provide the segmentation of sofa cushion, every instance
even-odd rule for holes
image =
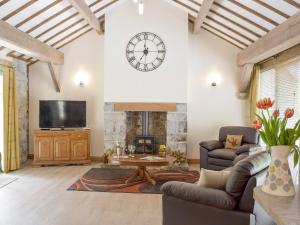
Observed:
[[[221,171],[207,170],[202,168],[200,172],[200,176],[199,180],[197,184],[198,186],[216,189],[225,190],[226,183],[230,173],[230,171],[224,171],[226,170]]]
[[[210,151],[211,150],[222,148],[224,147],[224,144],[221,142],[217,140],[209,140],[211,141],[206,141],[200,142],[200,146],[205,148],[206,149]]]
[[[227,135],[243,135],[243,143],[256,144],[258,143],[258,139],[259,135],[257,130],[253,128],[249,127],[231,126],[228,126],[220,128],[219,135],[219,141],[224,142],[226,141]]]
[[[234,150],[226,149],[222,149],[224,148],[220,149],[213,150],[209,152],[208,151],[208,156],[214,158],[225,159],[234,161],[233,160],[235,159],[236,155]]]
[[[225,167],[229,167],[233,166],[233,161],[231,160],[221,159],[208,157],[208,164],[213,165]]]
[[[227,181],[226,188],[226,192],[235,198],[240,198],[247,184],[249,179],[254,175],[268,167],[270,163],[270,155],[266,152],[262,152],[255,154],[248,157],[240,161],[232,167],[231,172]]]

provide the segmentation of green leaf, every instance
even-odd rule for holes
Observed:
[[[294,167],[296,167],[299,161],[299,151],[298,153],[299,150],[298,145],[295,149],[294,154]]]

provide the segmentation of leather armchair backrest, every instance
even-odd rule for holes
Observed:
[[[249,127],[233,126],[224,126],[226,127],[221,127],[219,133],[219,141],[224,142],[226,141],[227,135],[243,135],[243,139],[242,141],[243,143],[252,144],[258,144],[259,138],[259,134],[257,130],[253,128]]]
[[[238,209],[245,212],[252,213],[253,213],[254,205],[253,191],[256,186],[258,186],[262,185],[265,179],[267,172],[267,168],[254,175],[250,177],[252,178],[249,179],[247,184],[241,197],[238,205]]]
[[[227,181],[225,191],[237,200],[240,200],[245,192],[245,189],[250,179],[254,176],[265,170],[269,165],[271,161],[271,159],[269,153],[265,152],[260,152],[258,153],[250,156],[240,161],[232,167],[231,172],[229,176]]]

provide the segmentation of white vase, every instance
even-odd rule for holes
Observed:
[[[268,169],[267,176],[262,187],[262,191],[269,194],[277,196],[294,196],[295,194],[295,190],[290,170],[289,165],[288,158],[290,151],[290,146],[285,146],[281,145],[283,146],[272,146],[271,149],[271,162]]]

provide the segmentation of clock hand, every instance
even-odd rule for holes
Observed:
[[[144,53],[143,55],[140,59],[141,62],[142,58],[146,55]]]

